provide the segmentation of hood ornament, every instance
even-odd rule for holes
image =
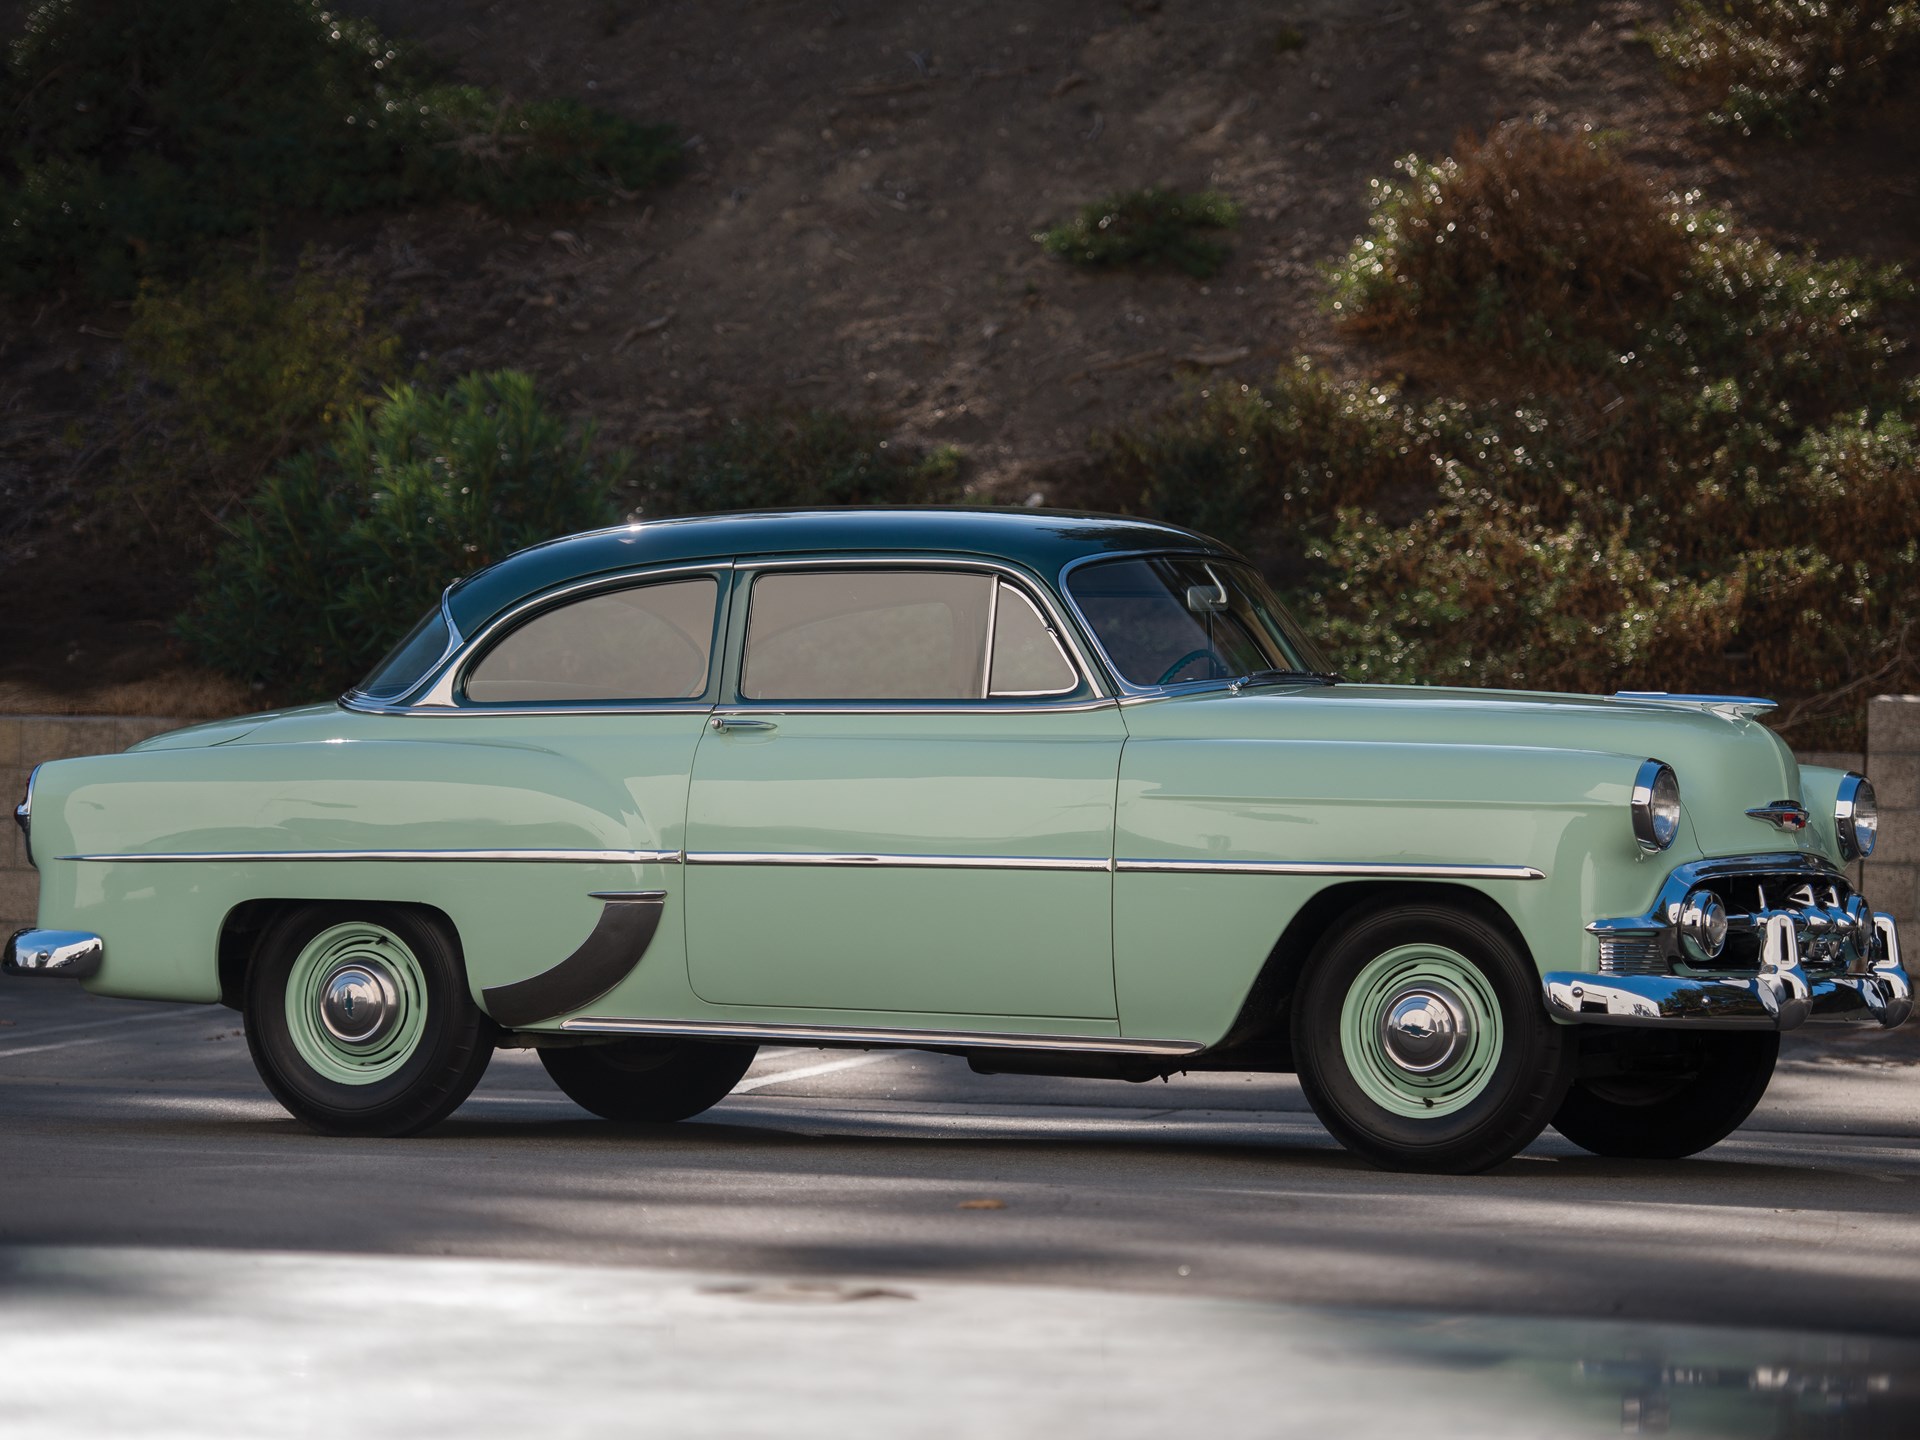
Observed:
[[[1749,809],[1744,813],[1749,817],[1770,823],[1784,831],[1803,831],[1809,823],[1810,815],[1804,806],[1790,800],[1779,800],[1765,806]]]

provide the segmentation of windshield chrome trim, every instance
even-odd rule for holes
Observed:
[[[107,863],[206,863],[403,861],[422,862],[590,863],[677,864],[682,858],[679,851],[637,850],[530,849],[390,849],[307,851],[230,851],[75,854],[56,857],[64,861]]]
[[[1109,872],[1113,866],[1106,857],[1042,857],[783,852],[688,851],[683,859],[690,865],[737,866],[779,866],[872,869],[944,869],[1034,871]]]
[[[769,1042],[789,1041],[803,1044],[973,1050],[1042,1050],[1177,1058],[1198,1054],[1209,1047],[1198,1041],[1008,1032],[989,1032],[723,1021],[675,1021],[586,1016],[563,1021],[561,1032],[665,1036],[691,1038],[730,1038]]]
[[[1225,565],[1238,565],[1258,573],[1254,566],[1242,557],[1224,550],[1195,547],[1190,549],[1163,548],[1147,550],[1098,553],[1079,557],[1062,567],[1056,581],[1059,595],[1098,654],[1123,702],[1144,698],[1161,698],[1178,695],[1207,693],[1237,687],[1244,677],[1225,677],[1160,685],[1137,685],[1127,679],[1105,648],[1096,629],[1085,615],[1072,591],[1068,577],[1076,570],[1087,565],[1135,559],[1204,557],[1208,561]]]
[[[1420,878],[1486,880],[1534,881],[1547,879],[1544,871],[1528,865],[1456,864],[1412,862],[1223,861],[1210,860],[1122,858],[1115,861],[1115,869],[1122,873],[1161,873],[1239,875],[1277,875],[1319,877]]]

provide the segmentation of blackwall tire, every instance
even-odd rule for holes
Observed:
[[[1547,1017],[1536,967],[1503,925],[1477,911],[1433,903],[1384,904],[1358,914],[1324,938],[1310,959],[1292,1009],[1292,1043],[1302,1088],[1319,1118],[1344,1146],[1384,1169],[1438,1173],[1473,1174],[1501,1164],[1536,1138],[1558,1109],[1570,1082],[1575,1051],[1571,1036]]]
[[[1582,1076],[1574,1082],[1551,1123],[1566,1139],[1595,1154],[1611,1158],[1678,1159],[1703,1151],[1727,1137],[1748,1118],[1768,1088],[1778,1055],[1780,1036],[1774,1031],[1734,1031],[1671,1035],[1625,1029],[1596,1031],[1583,1038]]]
[[[249,1048],[261,1078],[276,1099],[300,1122],[325,1135],[392,1137],[417,1133],[443,1120],[471,1094],[491,1059],[496,1030],[471,999],[457,939],[445,924],[407,906],[317,903],[287,910],[263,934],[247,973],[244,1007]]]
[[[757,1045],[657,1039],[625,1039],[604,1044],[542,1048],[538,1053],[549,1075],[567,1096],[595,1115],[619,1122],[668,1123],[692,1118],[726,1097],[743,1077],[757,1053]]]

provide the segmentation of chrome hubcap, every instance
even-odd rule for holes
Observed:
[[[1470,1011],[1461,998],[1446,987],[1428,980],[1391,997],[1380,1016],[1380,1041],[1387,1058],[1402,1071],[1420,1076],[1446,1068],[1470,1043],[1474,1032]]]
[[[356,1047],[372,1046],[385,1038],[396,1022],[399,1011],[398,987],[385,967],[366,959],[357,959],[333,969],[320,986],[319,1017],[327,1033],[339,1044]]]

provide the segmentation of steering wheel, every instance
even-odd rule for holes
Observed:
[[[1171,683],[1176,675],[1190,663],[1202,659],[1217,663],[1217,657],[1209,646],[1188,652],[1170,666],[1155,683],[1161,685]]]

